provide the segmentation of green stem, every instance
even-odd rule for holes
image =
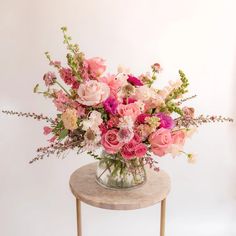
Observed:
[[[69,92],[56,80],[55,83],[61,87],[65,92],[68,96],[71,96]]]

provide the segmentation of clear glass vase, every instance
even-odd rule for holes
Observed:
[[[113,155],[103,152],[99,160],[96,173],[96,179],[98,183],[104,187],[108,188],[117,189],[126,189],[136,187],[141,185],[145,183],[146,179],[146,173],[143,162],[143,159],[139,158],[135,158],[131,160],[124,160],[121,156],[117,154]]]

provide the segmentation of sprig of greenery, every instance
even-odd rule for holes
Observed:
[[[182,70],[179,70],[180,79],[182,82],[181,86],[173,90],[168,96],[165,101],[167,102],[165,103],[167,103],[172,100],[177,99],[182,95],[188,92],[187,88],[189,84],[189,82],[186,76]]]

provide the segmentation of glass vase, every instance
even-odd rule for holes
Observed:
[[[131,160],[125,160],[118,154],[111,155],[103,152],[99,159],[97,167],[96,175],[96,179],[99,184],[106,188],[117,189],[127,189],[137,187],[145,183],[146,179],[146,173],[143,162],[143,158],[134,158]]]

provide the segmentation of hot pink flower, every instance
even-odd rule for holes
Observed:
[[[103,59],[98,57],[93,57],[95,58],[88,59],[84,61],[88,64],[88,71],[89,73],[92,78],[96,78],[102,75],[105,70],[106,70],[106,66],[104,64],[105,61]]]
[[[123,98],[123,104],[128,104],[136,102],[137,100],[133,98],[127,97],[129,98]]]
[[[145,156],[145,155],[147,151],[147,146],[145,144],[141,143],[136,146],[135,147],[135,156],[140,158]]]
[[[102,135],[101,143],[103,146],[106,152],[110,154],[114,154],[118,152],[122,146],[123,144],[118,139],[118,130],[116,129],[110,129],[112,130],[108,130],[105,134]]]
[[[151,149],[153,153],[159,156],[164,156],[167,152],[168,149],[172,143],[173,142],[172,139],[170,130],[162,128],[159,129],[150,135],[148,140],[151,145]]]
[[[127,160],[131,159],[135,157],[135,146],[136,144],[134,142],[130,141],[129,143],[124,145],[121,150],[120,152],[123,158],[127,159]]]
[[[88,106],[92,106],[97,105],[102,102],[106,100],[109,96],[110,92],[108,85],[102,82],[99,82],[95,80],[89,80],[82,84],[80,84],[78,91],[77,89],[78,97],[78,102],[84,105]]]
[[[142,113],[144,114],[140,114],[137,118],[136,122],[139,124],[144,124],[145,123],[145,119],[148,117],[152,117],[151,116],[150,114]]]
[[[44,129],[44,135],[49,135],[47,134],[51,133],[52,129],[50,127],[46,126],[42,129]]]
[[[139,114],[140,115],[141,112],[137,104],[135,103],[129,103],[131,104],[123,105],[125,104],[120,104],[117,109],[118,113],[121,117],[126,116],[131,116],[134,122]]]
[[[138,79],[138,78],[131,75],[128,75],[128,77],[127,81],[133,85],[136,86],[143,86],[144,85],[142,81]]]

